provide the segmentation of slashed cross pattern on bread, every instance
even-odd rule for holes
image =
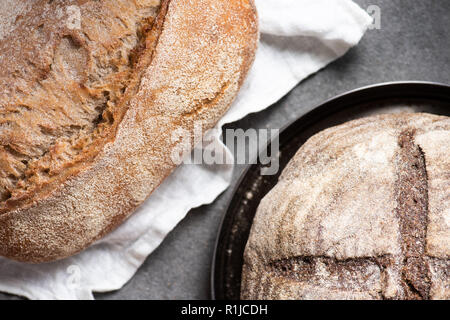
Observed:
[[[450,299],[450,118],[423,114],[401,114],[376,116],[353,121],[325,130],[309,139],[289,163],[278,183],[260,203],[245,252],[241,296],[246,299]]]
[[[256,10],[252,0],[20,0],[5,0],[0,2],[0,255],[20,261],[38,263],[64,258],[79,252],[117,227],[177,168],[170,155],[176,144],[171,140],[173,132],[182,129],[196,139],[200,139],[194,128],[196,123],[202,123],[202,133],[213,127],[228,109],[236,96],[254,59],[258,40],[258,28]]]

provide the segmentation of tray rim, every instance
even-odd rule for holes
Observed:
[[[296,123],[316,117],[324,110],[331,105],[339,102],[339,100],[346,99],[352,96],[363,94],[375,94],[375,91],[385,89],[392,90],[396,89],[399,91],[404,90],[404,93],[398,92],[386,92],[386,96],[381,95],[375,100],[394,98],[418,98],[426,99],[426,95],[430,91],[436,90],[449,91],[448,97],[450,100],[450,84],[430,81],[417,81],[394,81],[384,82],[363,86],[340,93],[317,104],[306,113],[291,121],[281,128],[277,137],[281,137],[285,133]],[[254,164],[247,164],[233,189],[231,198],[222,214],[215,241],[213,255],[211,262],[210,281],[210,296],[211,300],[217,300],[216,291],[216,266],[221,236],[230,208],[233,205],[235,196],[250,169]],[[417,92],[412,91],[413,86],[418,88]],[[265,147],[271,144],[270,140]],[[279,102],[283,97],[275,103]],[[361,101],[353,104],[361,103]],[[446,94],[441,95],[446,97]],[[404,97],[401,95],[405,93]],[[435,91],[435,96],[437,96]]]

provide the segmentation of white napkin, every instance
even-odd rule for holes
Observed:
[[[134,274],[148,256],[187,213],[191,209],[211,202],[230,185],[233,165],[191,165],[181,165],[122,226],[80,254],[62,261],[38,265],[29,265],[0,258],[0,290],[34,299],[93,299],[92,292],[104,292],[121,288]],[[369,15],[350,0],[255,0],[260,20],[261,40],[254,64],[242,89],[232,107],[219,123],[213,135],[227,157],[231,157],[231,153],[220,141],[220,129],[222,125],[242,118],[248,114],[262,110],[279,100],[303,79],[342,55],[351,47],[357,44],[372,21]]]

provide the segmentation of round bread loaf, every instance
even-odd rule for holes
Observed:
[[[299,150],[284,170],[277,185],[262,200],[255,217],[245,251],[241,290],[242,299],[450,299],[450,118],[427,114],[396,114],[375,116],[352,121],[325,130],[311,137]]]
[[[253,60],[258,38],[257,19],[253,0],[120,0],[116,1],[72,0],[32,0],[28,1],[11,0],[0,3],[0,255],[26,262],[40,262],[59,259],[75,254],[116,227],[138,207],[176,167],[171,158],[173,148],[172,133],[180,128],[194,135],[194,123],[201,121],[204,130],[213,127],[233,101]]]

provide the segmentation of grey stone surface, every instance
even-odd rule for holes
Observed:
[[[233,128],[281,128],[311,109],[319,103],[340,93],[363,86],[380,82],[404,80],[418,80],[450,83],[450,0],[409,1],[405,0],[356,0],[364,9],[371,5],[378,5],[381,10],[381,29],[368,31],[358,46],[352,49],[343,57],[301,83],[289,94],[278,103],[261,113],[249,115],[244,119],[227,127]],[[234,184],[212,204],[192,210],[187,216],[168,236],[159,248],[150,256],[132,279],[119,291],[97,295],[97,299],[208,299],[210,287],[210,266],[216,237],[221,219],[232,196],[232,192],[245,166],[237,166],[234,172]],[[11,297],[0,294],[0,299]],[[269,87],[271,79],[267,79]]]

